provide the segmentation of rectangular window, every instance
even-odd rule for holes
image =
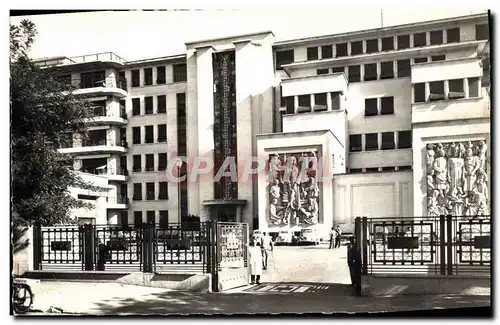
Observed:
[[[380,78],[383,79],[389,79],[394,78],[394,65],[392,61],[388,61],[390,62],[381,62],[381,73]]]
[[[430,44],[433,45],[438,45],[443,44],[443,30],[440,30],[436,31],[431,31],[430,34]]]
[[[381,110],[380,114],[383,115],[389,115],[394,114],[394,97],[382,97],[381,100]]]
[[[156,223],[155,216],[155,211],[146,211],[147,219],[147,223],[150,224],[154,224]]]
[[[185,82],[187,79],[187,68],[186,64],[175,64],[177,65],[173,65],[173,81],[176,82]]]
[[[168,211],[166,210],[160,210],[159,213],[159,225],[161,229],[165,229],[168,228],[169,224],[168,219]]]
[[[142,217],[142,211],[134,211],[134,226],[137,227],[141,227],[143,222]]]
[[[295,108],[294,97],[292,96],[288,96],[290,97],[284,97],[286,110],[286,114],[294,114],[295,112]]]
[[[308,47],[307,50],[307,59],[308,61],[313,60],[317,60],[318,58],[318,47]]]
[[[382,167],[382,171],[395,171],[395,167],[393,166],[389,166],[391,167]]]
[[[145,126],[145,143],[154,143],[153,130],[153,126]]]
[[[354,41],[356,42],[351,42],[351,55],[358,55],[363,54],[363,42],[361,41]]]
[[[120,214],[120,219],[119,224],[123,227],[129,226],[128,225],[128,211],[121,211]]]
[[[131,85],[133,87],[140,87],[140,70],[136,69],[138,70],[132,70],[131,73],[132,82]]]
[[[120,109],[120,117],[124,118],[122,119],[127,119],[126,104],[125,105],[126,101],[125,100],[121,100],[119,101]]]
[[[327,94],[325,93],[320,93],[318,94],[314,94],[315,101],[315,105],[321,105],[326,107],[327,105]]]
[[[137,116],[141,114],[140,103],[140,98],[133,98],[132,101],[132,114],[133,116]]]
[[[276,70],[278,70],[282,69],[282,65],[284,65],[289,64],[294,62],[294,51],[292,48],[291,50],[287,50],[281,51],[276,52]]]
[[[89,88],[100,87],[104,87],[106,86],[106,82],[105,71],[94,71],[96,72],[81,73],[80,78],[80,88],[84,88],[82,89]]]
[[[155,183],[153,182],[147,182],[146,185],[146,200],[155,200]]]
[[[370,64],[366,64],[364,70],[364,81],[368,81],[377,80],[378,76],[377,69],[377,65],[376,63],[372,63]]]
[[[142,170],[142,162],[141,155],[133,155],[133,171],[136,172],[141,172]]]
[[[349,172],[352,173],[361,173],[362,171],[362,169],[360,168],[353,168],[349,169]]]
[[[326,59],[334,57],[333,56],[333,49],[332,45],[326,45],[321,47],[322,57],[322,59]]]
[[[445,99],[444,86],[444,81],[435,81],[429,83],[430,92],[429,99],[431,101],[436,101],[443,100]]]
[[[421,57],[419,58],[415,58],[414,61],[415,64],[421,63],[425,63],[428,62],[428,58],[426,57]]]
[[[382,51],[389,51],[394,50],[394,37],[384,37],[386,38],[382,38]]]
[[[411,166],[399,166],[398,169],[400,171],[407,171],[412,169]]]
[[[378,39],[372,39],[370,40],[366,40],[366,53],[374,53],[379,52],[379,48]]]
[[[166,95],[161,95],[157,96],[157,113],[166,113],[166,107],[167,109],[166,100]]]
[[[431,62],[440,61],[444,61],[445,59],[445,55],[437,55],[435,56],[431,56]]]
[[[154,154],[147,154],[145,155],[146,159],[146,164],[145,171],[149,172],[154,171]]]
[[[458,27],[449,29],[446,30],[447,36],[447,43],[453,43],[460,42],[460,28]]]
[[[350,135],[349,138],[349,146],[350,152],[360,152],[362,149],[362,143],[361,134],[357,134],[355,135]]]
[[[410,48],[410,35],[401,35],[397,37],[398,49],[399,50],[406,49]]]
[[[365,134],[365,150],[368,151],[378,150],[378,134],[376,133],[367,133],[369,134]]]
[[[159,153],[158,156],[158,169],[159,171],[163,171],[166,170],[167,166],[167,153]]]
[[[322,75],[327,74],[329,73],[329,69],[327,68],[325,69],[317,69],[317,75]]]
[[[464,85],[464,80],[462,79],[453,79],[455,80],[450,80],[448,81],[449,89],[448,98],[451,99],[456,99],[465,98]]]
[[[408,130],[409,131],[399,131],[398,134],[398,148],[401,149],[411,148],[412,144],[412,131]]]
[[[397,63],[398,74],[398,78],[405,77],[409,77],[411,74],[411,64],[409,59],[405,59],[407,60],[398,60]]]
[[[426,46],[427,42],[426,37],[426,32],[424,32],[420,33],[413,34],[414,36],[414,42],[413,46],[416,47],[421,47]]]
[[[310,108],[310,95],[299,95],[298,97],[298,101],[299,107],[303,107]]]
[[[159,125],[158,126],[158,142],[166,142],[167,140],[167,125],[165,124],[161,124]]]
[[[489,40],[489,26],[490,25],[486,24],[475,25],[476,40]]]
[[[382,150],[390,150],[395,149],[394,132],[383,132],[382,135],[382,145],[381,143]]]
[[[120,155],[120,166],[121,172],[125,174],[126,175],[128,169],[127,162],[127,157],[126,155],[122,155],[121,157]],[[122,173],[121,175],[123,175]],[[126,185],[125,183],[124,185]]]
[[[168,183],[166,182],[159,182],[159,194],[158,199],[164,200],[168,199]]]
[[[341,43],[336,45],[336,57],[343,57],[348,55],[347,47],[347,43]]]
[[[468,78],[469,98],[474,98],[479,97],[479,78]]]
[[[425,83],[416,83],[418,84],[414,84],[414,103],[425,102],[426,102],[425,87]]]
[[[343,67],[333,67],[332,69],[332,73],[343,73],[345,72],[345,68]]]
[[[365,101],[365,117],[373,116],[378,115],[378,107],[377,102],[378,102],[377,98],[366,98]]]
[[[141,142],[141,128],[139,127],[134,127],[132,128],[133,134],[133,144],[140,144]]]
[[[157,68],[157,84],[165,84],[166,82],[166,67],[164,66],[160,66],[158,67]]]
[[[134,183],[133,188],[133,200],[142,200],[142,183]]]
[[[360,82],[361,78],[360,71],[360,67],[359,65],[355,65],[353,66],[349,66],[348,69],[348,81],[349,83],[354,82]]]
[[[149,96],[144,98],[145,106],[145,113],[146,115],[150,115],[153,114],[153,97],[151,96]]]
[[[152,85],[153,83],[153,77],[152,68],[146,68],[142,71],[144,71],[144,83],[147,87],[147,85]]]
[[[372,173],[379,172],[379,168],[377,167],[373,167],[371,168],[367,168],[364,170],[368,173]]]

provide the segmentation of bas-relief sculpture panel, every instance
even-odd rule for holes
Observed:
[[[269,203],[268,226],[282,226],[313,225],[318,223],[319,219],[319,188],[317,182],[317,177],[318,163],[317,152],[300,153],[272,154],[269,158]]]
[[[428,216],[448,215],[470,217],[486,216],[490,214],[488,191],[487,146],[485,141],[470,141],[466,142],[460,142],[428,144],[426,148],[426,176]]]

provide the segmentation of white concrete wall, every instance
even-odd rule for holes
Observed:
[[[82,208],[73,210],[70,214],[74,217],[85,218],[93,218],[96,220],[96,224],[107,224],[107,200],[108,196],[114,198],[115,193],[111,192],[108,183],[107,177],[83,173],[78,173],[83,180],[103,189],[102,192],[92,191],[70,187],[69,190],[71,196],[78,199],[78,194],[97,196],[96,200],[88,201],[95,206],[93,209],[86,209]]]
[[[421,63],[412,65],[411,74],[411,79],[412,83],[420,83],[424,82],[448,80],[478,77],[482,76],[481,60],[477,58],[471,58],[467,59],[461,59]]]

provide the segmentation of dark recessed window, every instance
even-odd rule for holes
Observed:
[[[158,199],[163,200],[169,199],[168,198],[168,183],[166,182],[159,182],[159,194]]]
[[[299,107],[305,107],[309,108],[310,106],[310,95],[299,95],[298,97],[298,101]]]
[[[329,73],[329,69],[327,68],[325,69],[317,69],[317,75],[322,75],[327,74]]]
[[[387,115],[394,114],[394,97],[382,97],[381,100],[381,110],[380,114],[383,115]]]
[[[472,98],[479,97],[479,78],[468,78],[469,97]]]
[[[140,115],[140,98],[133,98],[132,101],[132,114],[133,116],[137,116]]]
[[[437,55],[435,56],[431,56],[431,62],[440,61],[444,61],[445,59],[445,55]]]
[[[153,114],[153,97],[151,96],[144,98],[145,106],[145,114],[148,115]]]
[[[142,200],[142,183],[134,183],[133,188],[133,200]],[[142,221],[142,218],[141,219]]]
[[[343,57],[348,55],[347,47],[347,43],[341,43],[336,45],[336,57]]]
[[[367,168],[365,169],[367,173],[370,173],[379,172],[379,168],[378,167],[375,167],[371,168]]]
[[[156,223],[155,218],[155,211],[146,211],[147,219],[147,223],[150,224],[154,224]]]
[[[354,41],[356,42],[351,42],[351,55],[358,55],[363,54],[363,42],[361,41]]]
[[[444,86],[444,81],[435,81],[429,83],[429,90],[430,88],[429,99],[431,101],[436,101],[443,100],[445,99]]]
[[[405,49],[409,48],[410,46],[410,35],[401,35],[397,37],[398,49],[398,50]]]
[[[173,81],[176,82],[185,82],[187,79],[187,68],[186,64],[176,64],[178,65],[173,65]]]
[[[343,73],[345,72],[345,68],[343,67],[333,67],[332,69],[332,73]]]
[[[388,61],[390,62],[382,62],[381,65],[381,71],[380,78],[383,79],[389,79],[394,78],[394,66],[392,61]]]
[[[416,83],[418,84],[414,84],[414,103],[424,102],[426,101],[425,88],[425,83]]]
[[[149,172],[154,171],[154,154],[146,154],[145,156],[146,160],[146,164],[145,171]]]
[[[133,155],[133,172],[141,172],[142,170],[142,162],[141,155]]]
[[[294,114],[295,112],[295,104],[293,95],[288,97],[284,97],[286,110],[286,114]]]
[[[400,171],[407,171],[412,169],[411,166],[399,166],[398,169]]]
[[[134,87],[140,87],[140,70],[136,69],[138,70],[132,70],[131,73],[131,77],[132,81],[131,86]]]
[[[322,59],[332,58],[333,56],[333,50],[332,45],[326,45],[321,47]]]
[[[433,45],[438,45],[443,44],[443,30],[438,30],[440,31],[431,31],[430,34],[430,44]]]
[[[318,58],[318,47],[308,47],[307,50],[307,60],[317,60]]]
[[[276,52],[276,70],[280,70],[283,64],[284,65],[289,64],[294,62],[294,50],[292,49],[293,50],[288,50],[280,51]]]
[[[159,225],[160,229],[166,229],[169,227],[168,216],[168,211],[166,210],[160,210],[159,213]]]
[[[147,85],[152,85],[153,83],[153,79],[152,68],[146,68],[142,71],[144,71],[144,84]]]
[[[490,25],[486,24],[475,25],[476,40],[489,40],[489,26]]]
[[[167,140],[167,128],[166,124],[159,124],[158,127],[158,142],[166,142]]]
[[[414,63],[418,64],[419,63],[424,63],[428,62],[428,58],[426,57],[422,57],[420,58],[416,58],[414,59]]]
[[[158,156],[158,170],[161,171],[166,170],[167,166],[167,153],[159,153]]]
[[[361,134],[357,134],[355,135],[350,135],[349,138],[349,142],[350,152],[360,152],[362,149],[362,145]]]
[[[398,76],[399,78],[404,77],[409,77],[411,74],[411,67],[410,60],[408,59],[404,60],[398,60],[397,62]]]
[[[314,94],[315,101],[315,105],[319,105],[326,106],[327,104],[327,94],[325,93],[317,93],[319,94]]]
[[[377,102],[378,102],[377,98],[366,98],[365,101],[365,117],[378,115],[378,107]]]
[[[382,135],[382,142],[381,146],[382,150],[390,150],[395,149],[394,132],[383,132]]]
[[[387,51],[394,50],[394,37],[384,37],[386,38],[382,38],[382,51]]]
[[[426,46],[427,43],[426,38],[426,34],[424,31],[423,33],[419,33],[413,34],[414,38],[414,42],[413,46],[416,47],[421,47]]]
[[[376,133],[368,133],[370,134],[365,134],[365,150],[368,151],[378,150],[378,134]]]
[[[349,66],[348,69],[348,81],[349,83],[356,82],[360,82],[361,80],[360,70],[360,66],[359,65],[355,65],[353,66]]]
[[[128,225],[128,211],[120,211],[120,222],[119,224],[124,227],[127,227]]]
[[[157,84],[165,84],[166,82],[166,67],[164,66],[160,66],[158,67],[157,68]]]
[[[145,143],[154,143],[153,132],[153,126],[151,125],[147,126],[145,126]]]
[[[446,30],[447,36],[447,43],[451,43],[460,42],[460,28],[458,27],[449,29]]]
[[[370,40],[367,40],[366,43],[366,53],[374,53],[379,52],[379,50],[378,39],[374,39]]]
[[[349,172],[352,173],[361,173],[362,171],[362,169],[360,168],[353,168],[349,169]]]
[[[395,171],[395,167],[393,166],[389,166],[391,167],[382,167],[382,170],[383,172],[388,171]]]
[[[398,148],[401,149],[411,148],[412,144],[412,131],[399,131],[398,134]]]
[[[133,144],[140,144],[141,142],[141,131],[140,127],[134,127],[132,128],[133,134]]]
[[[157,96],[157,113],[166,113],[166,106],[167,108],[166,101],[166,95],[161,95]]]
[[[137,227],[141,227],[143,222],[142,217],[142,211],[134,211],[134,226]]]
[[[377,80],[378,77],[377,72],[377,65],[376,63],[372,63],[370,64],[366,64],[364,67],[364,81],[368,81]]]
[[[448,98],[451,99],[456,99],[465,98],[464,85],[464,80],[462,79],[455,79],[453,80],[449,80],[448,83],[449,87]]]
[[[146,200],[155,200],[155,183],[153,182],[147,182],[146,185]]]

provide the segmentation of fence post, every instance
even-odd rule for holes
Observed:
[[[446,252],[445,245],[446,239],[446,233],[445,228],[446,230],[445,216],[440,214],[439,219],[439,243],[440,255],[439,253],[440,259],[440,274],[445,276],[446,272]]]
[[[212,221],[210,222],[211,226],[211,248],[210,246],[211,254],[211,263],[212,285],[212,290],[215,292],[219,292],[218,273],[218,239],[219,241],[217,230],[218,226],[216,221]]]
[[[41,270],[41,261],[43,252],[42,251],[42,241],[41,224],[37,221],[33,226],[33,235],[32,239],[33,241],[32,245],[33,253],[33,270]]]
[[[354,261],[353,265],[354,269],[355,285],[356,296],[362,296],[361,268],[362,262],[361,260],[362,238],[362,226],[360,217],[355,217],[355,238]]]
[[[142,267],[142,271],[145,273],[152,273],[152,232],[153,226],[149,223],[143,223],[141,228],[142,236],[141,235],[142,241],[141,245],[142,247],[141,251],[142,255],[141,257]]]
[[[447,253],[446,251],[447,259],[447,274],[452,276],[453,272],[453,237],[452,228],[453,230],[452,223],[452,216],[447,214],[446,219],[446,229]]]
[[[367,217],[363,215],[362,220],[362,270],[364,275],[368,274],[367,268],[368,260],[368,226]]]
[[[85,224],[80,230],[82,231],[83,239],[83,256],[84,270],[89,271],[93,271],[94,269],[95,248],[94,241],[94,226],[90,224]]]

